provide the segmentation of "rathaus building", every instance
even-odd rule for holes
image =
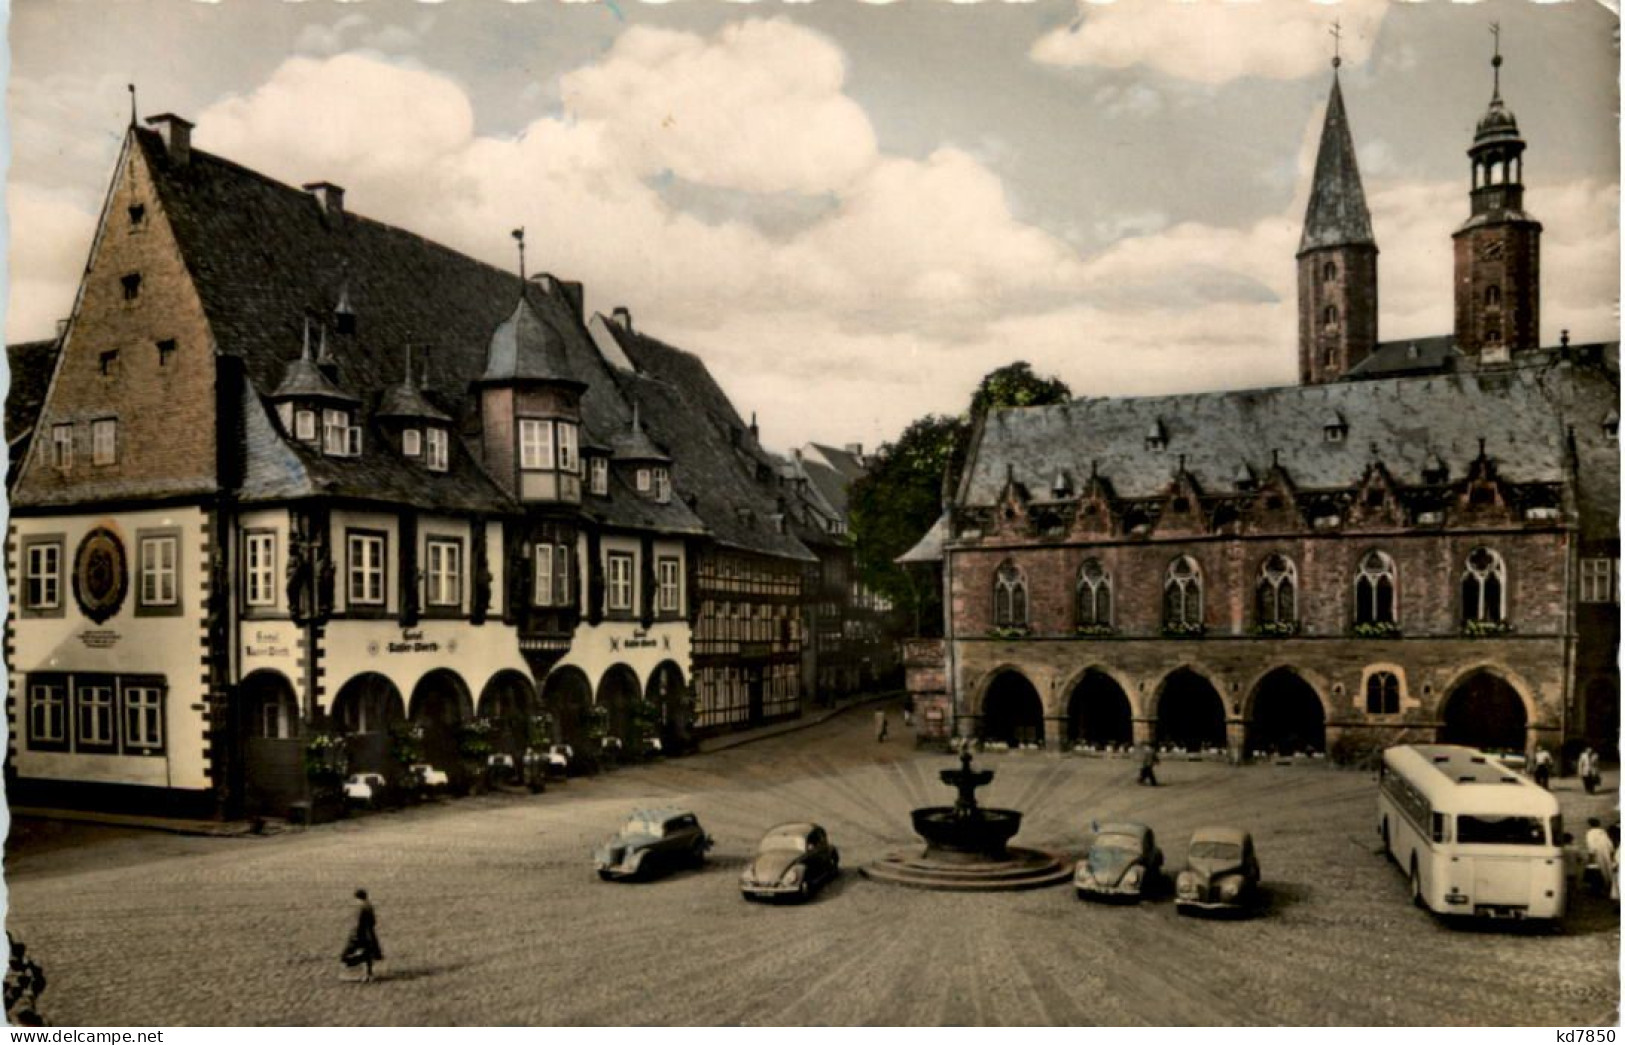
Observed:
[[[1299,384],[1290,387],[1135,398],[1081,398],[1061,405],[993,411],[979,427],[945,518],[907,559],[940,559],[948,584],[947,636],[940,679],[944,715],[962,735],[1051,748],[1147,741],[1239,757],[1310,749],[1353,760],[1384,744],[1439,739],[1510,751],[1613,742],[1618,733],[1618,344],[1539,344],[1541,223],[1525,208],[1524,139],[1500,92],[1498,56],[1494,93],[1468,145],[1461,222],[1454,234],[1454,332],[1442,337],[1384,342],[1378,338],[1378,244],[1363,193],[1345,104],[1335,70],[1297,258]]]

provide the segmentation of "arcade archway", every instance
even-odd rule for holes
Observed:
[[[1014,670],[1006,670],[998,674],[989,684],[982,701],[981,736],[986,741],[1004,742],[1013,746],[1044,743],[1044,725],[1042,701],[1035,687],[1025,676]]]
[[[277,816],[285,815],[291,804],[306,798],[306,786],[300,716],[292,683],[280,673],[272,670],[260,670],[249,675],[239,686],[239,699],[243,710],[244,804],[246,813]]]
[[[1271,672],[1260,681],[1255,691],[1247,734],[1248,752],[1266,755],[1284,755],[1325,750],[1325,709],[1317,693],[1303,678],[1290,668],[1280,668]]]
[[[1216,688],[1206,678],[1188,669],[1178,669],[1164,681],[1157,704],[1156,734],[1158,743],[1189,751],[1226,748],[1226,707]]]
[[[463,759],[458,734],[472,714],[472,704],[468,688],[459,675],[448,669],[436,669],[423,676],[414,688],[409,706],[411,722],[421,735],[418,739],[419,753],[425,762],[454,776],[461,772]]]
[[[1524,752],[1528,719],[1524,701],[1515,688],[1503,679],[1486,671],[1479,671],[1459,683],[1447,696],[1442,707],[1439,742],[1459,744],[1486,750]]]
[[[502,752],[519,757],[529,744],[531,718],[536,709],[535,689],[528,676],[518,671],[506,670],[496,674],[487,682],[481,693],[477,707],[479,717],[491,723],[493,730],[492,745]]]
[[[645,692],[645,700],[656,716],[656,727],[665,752],[674,753],[681,749],[687,736],[690,711],[690,696],[680,667],[672,661],[664,661],[651,673]]]
[[[351,772],[379,772],[388,775],[395,768],[391,750],[390,728],[404,720],[404,703],[398,688],[386,677],[378,673],[368,672],[351,678],[339,691],[332,706],[331,716],[334,726],[348,736],[347,745]]]
[[[607,717],[605,721],[607,736],[618,738],[629,747],[635,742],[638,729],[637,705],[641,702],[642,689],[635,672],[625,664],[616,664],[609,668],[601,678],[597,690],[596,703]]]
[[[1068,703],[1068,745],[1083,743],[1095,748],[1108,745],[1125,746],[1132,743],[1132,704],[1121,686],[1109,675],[1097,669],[1091,669],[1076,683]]]
[[[572,666],[565,666],[552,671],[544,682],[541,701],[544,711],[552,721],[552,741],[577,746],[582,744],[586,715],[592,703],[592,690],[590,682],[581,670]]]

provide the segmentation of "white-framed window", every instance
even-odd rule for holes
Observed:
[[[163,689],[157,686],[143,684],[137,685],[126,684],[122,687],[124,712],[124,746],[126,750],[160,750],[163,746]]]
[[[76,743],[82,747],[111,747],[115,742],[115,689],[110,676],[93,680],[75,681],[75,700],[77,712]]]
[[[309,409],[295,409],[294,414],[294,433],[296,439],[306,442],[314,442],[317,436],[316,411]]]
[[[347,537],[348,600],[351,604],[366,606],[382,606],[385,600],[384,575],[385,535],[378,533],[350,532]]]
[[[609,611],[631,611],[633,604],[633,555],[621,553],[611,553],[608,557],[608,587],[607,594]]]
[[[24,607],[29,610],[47,611],[61,608],[62,547],[61,541],[52,540],[25,544]]]
[[[100,466],[111,465],[117,462],[117,419],[105,418],[91,421],[92,453],[92,464]]]
[[[535,577],[533,600],[535,605],[563,607],[570,604],[570,574],[571,546],[564,543],[538,543],[533,548]]]
[[[663,613],[678,613],[681,608],[681,588],[679,560],[672,558],[662,558],[657,561],[658,587],[658,610]]]
[[[1579,598],[1582,603],[1600,604],[1617,602],[1618,598],[1616,575],[1617,571],[1616,559],[1592,557],[1580,559],[1580,585]]]
[[[422,440],[423,434],[420,429],[408,428],[402,431],[402,451],[404,456],[411,457],[419,457],[422,453]]]
[[[349,452],[350,436],[349,414],[345,411],[333,409],[323,409],[323,454],[335,456],[347,456]]]
[[[520,468],[527,470],[545,470],[554,468],[553,426],[551,421],[523,418],[519,420]]]
[[[426,601],[428,605],[439,607],[459,607],[462,600],[462,547],[460,541],[431,539],[427,543],[427,586]]]
[[[660,503],[669,503],[671,492],[669,470],[663,467],[655,467],[653,471],[653,486],[655,499]]]
[[[73,424],[57,424],[52,426],[52,435],[50,450],[52,467],[62,471],[70,471],[73,463]]]
[[[1497,622],[1505,620],[1506,569],[1502,557],[1491,549],[1480,547],[1472,550],[1467,558],[1462,578],[1462,609],[1464,621]]]
[[[54,680],[47,682],[32,682],[29,687],[29,738],[31,743],[62,744],[67,743],[67,690],[65,680]]]
[[[432,471],[446,471],[449,466],[449,433],[445,428],[431,427],[425,430],[426,466]]]
[[[607,494],[608,480],[608,459],[596,456],[590,459],[590,489],[593,494],[602,496]]]
[[[171,607],[178,604],[177,564],[179,539],[173,535],[141,537],[139,548],[140,605],[152,607]]]
[[[557,423],[558,465],[560,471],[575,474],[579,472],[580,466],[578,451],[578,429],[575,424],[561,421]]]
[[[652,487],[652,469],[645,467],[636,469],[635,483],[637,491],[641,493],[647,493],[651,491]]]
[[[270,531],[252,531],[246,534],[244,547],[245,601],[249,607],[271,607],[276,605],[275,576],[276,534]]]

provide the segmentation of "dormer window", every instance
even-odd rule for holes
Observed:
[[[305,442],[314,442],[317,437],[316,414],[313,409],[295,409],[293,415],[293,426],[295,438]]]
[[[1145,437],[1145,446],[1148,451],[1161,452],[1166,448],[1167,439],[1165,430],[1159,420],[1154,422],[1147,431]]]
[[[426,465],[429,470],[443,472],[449,469],[449,433],[445,428],[429,427],[424,434],[426,453]]]
[[[348,442],[349,416],[344,411],[329,409],[323,411],[323,453],[334,456],[343,456],[347,449]]]
[[[1343,442],[1347,430],[1342,425],[1327,425],[1324,429],[1325,441],[1329,443],[1339,443]]]
[[[415,428],[408,428],[402,431],[402,452],[404,456],[411,458],[419,457],[422,453],[422,431]]]
[[[638,492],[643,493],[649,493],[652,488],[652,469],[645,467],[636,470],[635,484]]]
[[[551,470],[555,465],[553,434],[553,425],[552,421],[533,419],[521,419],[519,423],[520,449],[520,468],[527,470]]]
[[[657,502],[663,504],[670,502],[671,486],[668,468],[658,467],[652,470],[654,496]]]
[[[589,468],[591,493],[600,496],[607,495],[608,479],[608,459],[596,456],[590,459]]]

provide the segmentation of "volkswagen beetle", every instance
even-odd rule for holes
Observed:
[[[1095,835],[1084,860],[1079,862],[1073,878],[1078,899],[1092,898],[1122,900],[1136,903],[1162,872],[1163,854],[1157,846],[1152,828],[1129,821],[1094,825]]]
[[[749,900],[777,897],[805,899],[839,874],[839,851],[830,841],[824,828],[814,823],[797,822],[778,825],[770,829],[761,840],[756,854],[741,873],[740,886],[744,897]]]
[[[607,840],[594,851],[594,865],[601,879],[643,877],[672,870],[683,865],[697,866],[703,862],[713,840],[703,831],[693,812],[671,809],[635,810],[623,824],[618,833]]]
[[[1260,872],[1252,837],[1247,831],[1226,827],[1203,827],[1193,833],[1188,850],[1186,868],[1179,873],[1176,882],[1176,904],[1182,914],[1199,910],[1242,910],[1250,907],[1257,901]]]

